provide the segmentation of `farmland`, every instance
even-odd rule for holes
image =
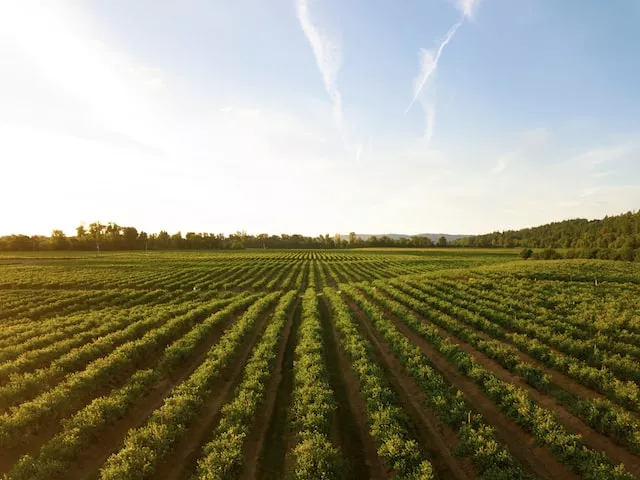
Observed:
[[[587,260],[522,261],[514,250],[371,250],[305,250],[220,252],[84,253],[2,253],[0,266],[0,474],[17,479],[349,478],[472,479],[640,479],[640,264]]]

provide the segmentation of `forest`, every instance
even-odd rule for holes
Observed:
[[[230,234],[188,232],[184,235],[180,232],[171,234],[164,230],[151,234],[131,226],[121,226],[114,222],[103,224],[99,222],[77,226],[75,236],[67,236],[62,230],[55,230],[48,236],[16,234],[0,237],[0,251],[44,251],[49,250],[108,251],[151,250],[223,250],[262,249],[329,249],[352,248],[425,248],[433,247],[492,248],[522,248],[522,258],[546,259],[565,258],[605,259],[633,261],[640,261],[640,212],[629,212],[616,216],[608,216],[600,220],[574,219],[518,230],[509,230],[461,238],[450,242],[443,235],[435,242],[423,235],[393,237],[386,235],[365,237],[354,232],[347,235],[323,233],[315,237],[293,234],[270,235],[266,233],[251,235],[243,231]]]

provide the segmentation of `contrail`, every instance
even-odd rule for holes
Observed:
[[[481,0],[458,0],[456,7],[462,14],[464,18],[469,19],[473,19],[473,15],[480,1]]]
[[[422,55],[421,60],[421,72],[418,78],[417,84],[414,88],[414,95],[409,105],[404,113],[408,113],[424,88],[429,79],[436,71],[441,56],[445,47],[465,20],[473,20],[473,15],[481,0],[456,0],[456,9],[460,12],[461,16],[460,20],[449,30],[437,50],[435,58],[430,50],[421,50]]]
[[[422,64],[422,70],[419,83],[415,89],[414,95],[409,105],[404,113],[408,113],[412,106],[415,102],[429,78],[437,69],[438,63],[444,49],[458,29],[462,24],[462,19],[452,27],[447,33],[444,39],[438,49],[435,57],[429,62],[426,61],[426,55],[430,55],[430,51],[423,50]]]
[[[324,86],[332,102],[334,117],[340,126],[342,122],[342,105],[341,96],[336,84],[336,78],[341,65],[341,58],[340,45],[331,38],[322,32],[311,20],[308,0],[296,0],[296,7],[297,17],[302,29],[312,48],[318,69],[322,75]]]

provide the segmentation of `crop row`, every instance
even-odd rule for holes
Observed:
[[[207,354],[206,358],[186,380],[171,391],[161,407],[152,413],[143,426],[129,431],[124,442],[124,446],[107,460],[100,472],[102,479],[129,479],[144,478],[154,471],[159,461],[169,455],[195,418],[209,395],[214,382],[235,357],[242,341],[253,328],[266,309],[280,297],[281,292],[275,292],[264,296],[251,305],[242,317],[229,328],[215,345]]]
[[[83,448],[97,440],[107,427],[120,418],[135,404],[142,399],[161,378],[169,374],[195,350],[212,328],[227,319],[236,311],[260,297],[243,297],[221,309],[197,324],[185,335],[168,346],[153,369],[139,370],[132,375],[123,387],[114,390],[107,395],[95,399],[71,417],[62,421],[62,430],[42,447],[38,455],[24,455],[13,467],[10,476],[15,479],[46,479],[60,476],[69,469]]]
[[[569,394],[558,385],[552,383],[550,378],[540,369],[530,363],[519,360],[517,349],[499,341],[482,337],[450,316],[426,307],[423,303],[397,289],[387,285],[377,284],[377,286],[389,296],[455,336],[497,362],[504,368],[517,375],[539,391],[553,395],[573,413],[581,417],[587,425],[616,440],[636,452],[640,451],[640,429],[632,415],[608,401],[599,399],[578,398]],[[386,306],[394,305],[376,292],[371,295]]]
[[[483,389],[487,395],[503,413],[512,418],[523,428],[534,436],[538,444],[546,447],[560,460],[585,479],[631,479],[635,477],[626,472],[623,464],[614,466],[606,456],[587,447],[580,435],[568,432],[558,421],[552,412],[542,407],[529,397],[525,389],[512,385],[501,380],[477,362],[474,357],[460,350],[458,346],[443,338],[437,329],[420,321],[398,302],[388,299],[385,303],[410,329],[430,343],[462,373]]]
[[[606,366],[627,379],[636,380],[640,379],[640,368],[637,361],[640,356],[640,347],[619,341],[593,328],[596,323],[592,318],[587,327],[582,323],[575,325],[568,322],[571,316],[567,315],[561,317],[546,311],[538,312],[534,315],[527,312],[526,305],[535,302],[535,298],[530,295],[526,297],[509,296],[511,302],[521,300],[516,304],[518,319],[512,319],[519,329],[523,329],[525,324],[529,327],[526,333],[534,335],[564,352],[585,361],[594,366]],[[502,300],[479,293],[474,295],[466,294],[453,286],[437,283],[428,287],[441,291],[444,298],[454,298],[461,306],[470,307],[478,311],[491,310],[493,316],[500,321],[505,322],[514,315],[499,308]]]
[[[485,312],[481,315],[472,311],[452,304],[439,298],[432,293],[423,289],[421,285],[409,284],[402,282],[391,282],[394,286],[413,296],[421,302],[428,306],[448,314],[488,334],[494,338],[510,342],[522,351],[527,353],[547,366],[556,370],[583,384],[600,392],[616,403],[633,411],[640,412],[640,389],[637,384],[631,381],[624,382],[616,378],[614,374],[605,368],[596,368],[570,355],[566,355],[548,346],[538,339],[529,337],[526,333],[516,331],[512,332],[498,323],[491,321],[491,312]]]
[[[298,342],[295,349],[295,356],[293,368],[293,395],[290,413],[291,420],[296,436],[295,446],[292,453],[295,460],[295,478],[299,480],[334,479],[339,478],[339,453],[329,440],[332,414],[336,407],[334,395],[328,381],[328,374],[324,356],[324,349],[322,339],[322,328],[319,316],[316,292],[314,288],[310,287],[304,293],[302,301],[302,318],[298,333]]]
[[[27,441],[27,435],[37,431],[45,424],[63,418],[85,403],[86,399],[102,390],[102,386],[123,378],[137,370],[154,352],[158,352],[185,332],[217,310],[229,301],[219,301],[203,305],[185,314],[170,319],[157,328],[150,331],[140,338],[120,345],[108,354],[93,361],[82,371],[68,375],[62,382],[33,399],[19,404],[0,416],[0,446],[5,447],[12,446]],[[238,308],[248,301],[245,296],[236,302]]]
[[[458,449],[459,453],[469,457],[481,477],[487,479],[505,478],[531,480],[532,476],[516,462],[506,448],[497,441],[493,428],[486,424],[480,414],[469,415],[472,409],[465,400],[461,392],[449,384],[441,374],[433,368],[417,346],[411,343],[393,324],[375,304],[371,302],[356,289],[349,285],[341,285],[341,289],[364,311],[373,327],[385,340],[411,377],[425,394],[426,402],[440,420],[451,426],[457,433],[459,441]]]
[[[222,408],[220,421],[213,433],[213,439],[204,446],[203,455],[198,462],[196,478],[209,479],[229,478],[237,476],[244,462],[242,450],[246,438],[249,433],[254,417],[264,397],[266,384],[273,371],[274,363],[278,353],[277,348],[284,327],[287,321],[287,315],[297,297],[297,291],[290,291],[280,298],[270,322],[245,367],[242,381],[236,390],[234,398]]]
[[[386,382],[382,371],[372,357],[371,346],[360,334],[350,314],[347,306],[336,291],[325,287],[324,294],[330,303],[332,314],[332,320],[340,336],[340,342],[350,359],[352,372],[357,376],[361,386],[361,394],[365,399],[370,434],[378,446],[378,454],[394,471],[396,478],[434,479],[432,464],[423,457],[416,440],[412,439],[406,427],[406,415],[399,405],[395,393]]]

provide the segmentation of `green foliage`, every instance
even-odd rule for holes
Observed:
[[[521,250],[519,256],[523,259],[528,259],[532,256],[533,252],[530,248],[525,248]]]
[[[0,254],[0,447],[19,460],[5,467],[9,478],[48,479],[76,475],[94,446],[104,441],[112,427],[118,432],[151,392],[163,393],[164,403],[117,445],[102,471],[105,478],[137,478],[161,474],[156,467],[175,452],[213,394],[210,387],[232,366],[241,345],[271,305],[280,299],[242,374],[241,383],[221,411],[200,458],[199,474],[206,478],[234,478],[243,464],[242,451],[271,376],[286,306],[306,288],[303,324],[296,335],[294,398],[288,414],[292,437],[285,475],[302,478],[338,478],[346,471],[334,438],[335,399],[328,382],[322,329],[329,323],[319,322],[318,301],[329,302],[330,320],[359,385],[366,410],[368,428],[384,466],[397,478],[429,478],[434,474],[422,446],[417,443],[386,372],[378,366],[357,325],[367,320],[423,392],[424,407],[457,432],[456,454],[469,458],[479,479],[529,478],[471,403],[436,370],[419,348],[397,329],[398,320],[428,341],[439,354],[485,391],[488,398],[582,478],[630,478],[623,468],[591,448],[591,437],[583,439],[552,414],[561,407],[630,453],[640,454],[640,347],[639,264],[607,261],[611,258],[628,259],[638,246],[599,245],[587,254],[608,259],[583,259],[581,246],[565,253],[572,261],[516,262],[517,250],[363,251],[283,251],[120,253],[52,253]],[[94,223],[77,236],[107,249],[109,242],[122,246],[133,241],[135,229]],[[198,248],[198,235],[167,236],[167,247]],[[492,373],[471,349],[456,346],[459,340],[511,372]],[[562,381],[555,371],[598,393],[580,396],[581,388]],[[351,297],[368,318],[353,315],[344,298]],[[48,432],[53,435],[36,450],[30,443]],[[207,353],[202,344],[223,335]],[[520,389],[502,381],[516,378]],[[339,283],[344,295],[329,286]],[[282,297],[277,290],[293,290]]]
[[[100,474],[102,479],[133,479],[144,478],[153,473],[158,462],[171,452],[176,443],[184,434],[189,424],[195,419],[213,384],[223,370],[233,359],[240,343],[257,321],[262,312],[280,296],[280,292],[274,292],[259,299],[229,328],[214,347],[207,353],[207,357],[185,381],[173,389],[160,408],[153,413],[142,427],[130,430],[121,449],[110,457],[101,469]]]
[[[533,434],[538,444],[548,447],[559,460],[567,464],[585,479],[613,478],[630,479],[634,477],[624,471],[624,466],[614,466],[606,456],[588,448],[584,444],[580,435],[570,434],[558,421],[552,413],[539,405],[529,397],[525,389],[512,385],[501,380],[477,362],[474,357],[460,350],[457,346],[442,338],[436,329],[418,320],[414,316],[405,314],[400,317],[413,331],[428,341],[463,373],[480,386],[504,413],[512,418],[525,429]],[[402,313],[402,308],[399,304],[393,313]],[[392,303],[388,300],[387,305]]]
[[[295,479],[329,479],[338,478],[339,466],[338,452],[328,438],[331,425],[331,416],[336,407],[333,392],[328,382],[328,375],[324,358],[324,347],[322,341],[322,327],[320,321],[315,290],[310,286],[304,293],[302,301],[302,318],[298,333],[298,342],[295,350],[293,395],[290,414],[292,426],[296,434],[297,441],[292,453],[295,460]]]
[[[358,377],[366,404],[370,433],[379,446],[378,454],[393,470],[397,478],[414,479],[434,479],[431,463],[424,459],[415,440],[411,438],[405,426],[407,420],[403,411],[399,406],[395,393],[386,382],[382,370],[372,359],[371,345],[362,338],[343,300],[333,289],[325,288],[324,293],[330,304],[334,322],[339,333],[342,346],[351,360],[352,370]]]
[[[242,382],[237,388],[234,399],[223,407],[220,421],[214,432],[212,440],[205,445],[202,456],[198,462],[198,467],[195,477],[203,479],[217,479],[230,478],[236,476],[240,469],[244,460],[242,452],[244,441],[249,432],[254,416],[262,401],[264,395],[265,385],[272,372],[274,362],[277,355],[277,348],[282,330],[287,320],[287,315],[296,297],[296,291],[290,291],[280,299],[273,316],[260,341],[246,365]]]

